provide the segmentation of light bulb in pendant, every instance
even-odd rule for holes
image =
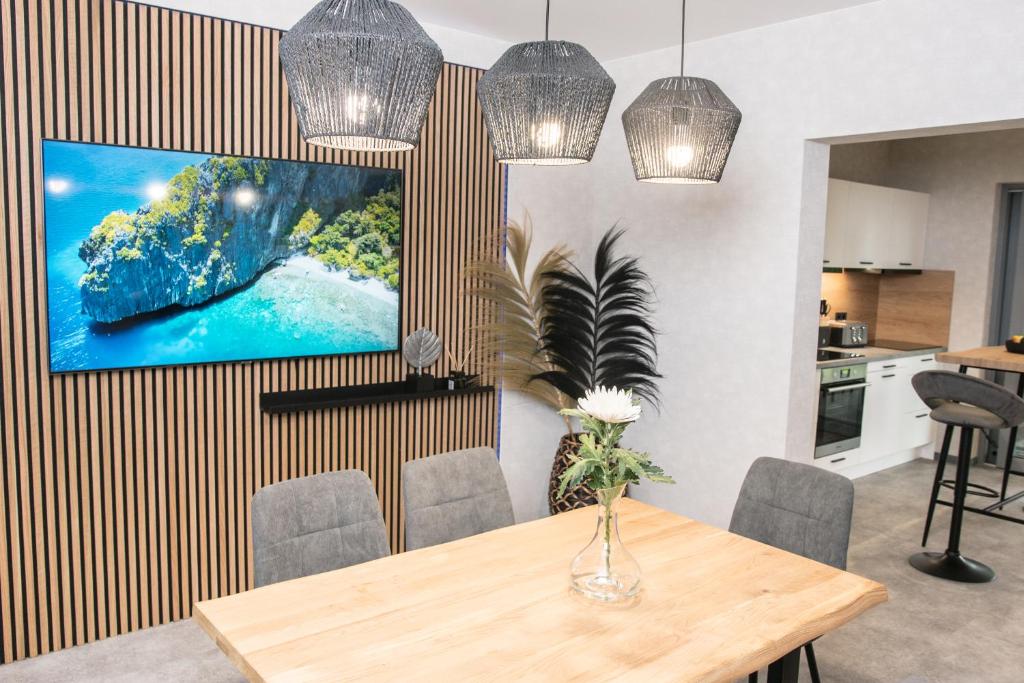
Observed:
[[[535,127],[534,134],[534,138],[537,145],[544,149],[549,149],[559,144],[561,137],[561,127],[559,123],[555,122],[546,122]]]
[[[353,93],[346,96],[345,107],[346,117],[352,122],[360,124],[365,124],[367,115],[368,99],[365,94],[361,95]]]
[[[666,161],[672,166],[676,168],[683,168],[689,165],[692,161],[694,157],[694,152],[693,148],[687,145],[674,145],[667,148],[665,152]]]

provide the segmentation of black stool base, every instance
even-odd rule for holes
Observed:
[[[909,560],[910,564],[917,570],[930,575],[958,582],[973,583],[984,583],[992,581],[995,577],[994,571],[984,564],[962,556],[958,553],[951,553],[947,551],[943,553],[929,552],[915,554]]]

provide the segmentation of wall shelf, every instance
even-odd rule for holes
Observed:
[[[260,395],[260,407],[263,412],[271,414],[279,414],[365,405],[405,402],[425,399],[488,393],[494,392],[494,386],[484,385],[449,390],[446,386],[447,380],[439,377],[435,382],[435,390],[415,392],[411,390],[405,381],[303,390],[272,392],[265,392]]]

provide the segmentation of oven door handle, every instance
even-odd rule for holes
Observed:
[[[869,383],[862,383],[858,384],[838,387],[827,388],[826,391],[829,394],[858,390],[863,389],[869,386]]]

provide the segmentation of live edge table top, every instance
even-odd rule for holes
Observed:
[[[594,532],[595,510],[585,509],[513,526],[458,541],[200,603],[195,605],[195,618],[251,681],[525,681],[732,681],[765,666],[888,599],[886,589],[880,584],[639,502],[622,500],[620,527],[623,539],[643,570],[643,588],[637,603],[625,608],[591,605],[568,591],[568,564]]]

